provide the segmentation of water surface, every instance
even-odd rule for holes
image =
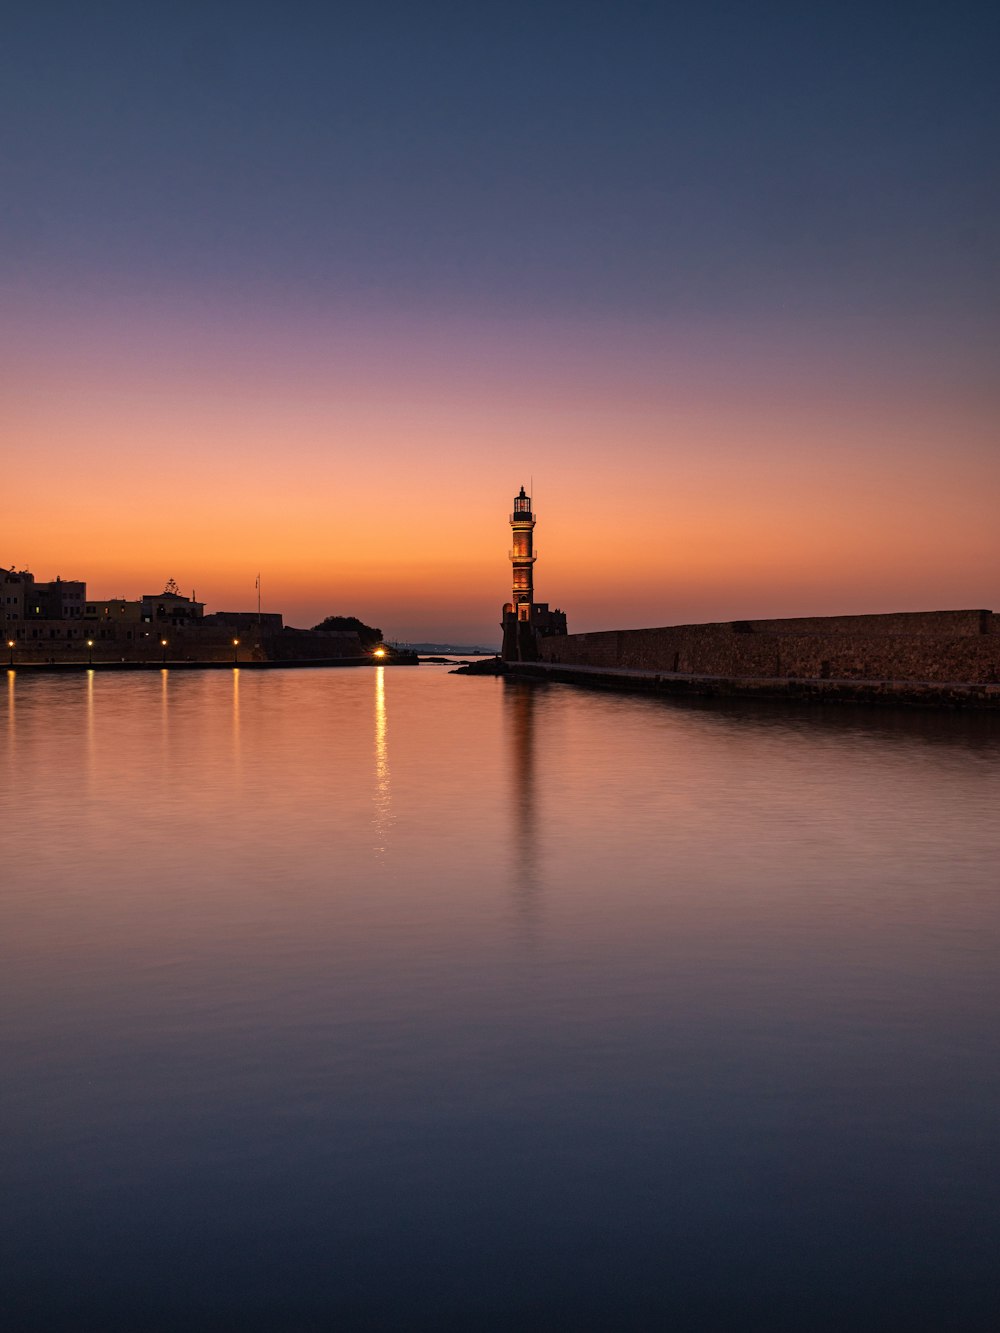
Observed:
[[[989,1329],[998,1309],[1000,1037],[1000,736],[995,719],[871,710],[697,705],[453,675],[421,668],[42,677],[8,674],[0,716],[2,843],[2,1303],[19,1329],[722,1329]]]

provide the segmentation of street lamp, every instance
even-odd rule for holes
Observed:
[[[15,641],[12,639],[8,639],[7,644],[9,651],[9,664],[12,668],[14,664],[14,658],[13,654],[15,645]]]
[[[88,656],[88,665],[92,665],[92,653],[94,642],[91,638],[87,640]]]
[[[238,664],[238,649],[240,641],[238,638],[234,638],[232,641],[234,649],[234,664]]]
[[[380,646],[374,649],[373,656],[378,659],[382,659],[386,656],[386,652],[385,648]]]
[[[168,640],[164,638],[165,639],[161,639],[161,644],[163,651],[162,656],[162,660],[165,665],[166,661],[166,651],[168,644]]]

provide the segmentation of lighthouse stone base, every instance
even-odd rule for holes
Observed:
[[[566,614],[558,609],[550,610],[547,603],[532,604],[530,617],[519,619],[513,610],[505,606],[502,619],[503,639],[501,654],[503,660],[509,662],[533,662],[539,659],[539,640],[544,637],[567,634]]]

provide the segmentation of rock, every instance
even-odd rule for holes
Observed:
[[[507,666],[500,657],[494,657],[456,667],[450,674],[456,674],[486,676],[500,676],[507,673]]]

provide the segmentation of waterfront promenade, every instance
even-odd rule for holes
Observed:
[[[88,662],[15,663],[6,667],[7,671],[27,675],[76,675],[89,672],[101,673],[147,673],[161,671],[219,671],[234,670],[261,671],[312,668],[370,667],[388,667],[417,665],[417,655],[404,655],[375,659],[370,653],[361,656],[340,658],[274,660],[241,660],[196,662],[192,661]]]

